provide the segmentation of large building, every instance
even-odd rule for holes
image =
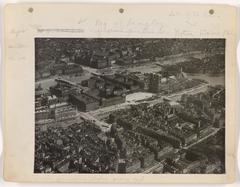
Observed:
[[[76,107],[75,107],[71,105],[66,105],[68,106],[57,107],[55,110],[55,117],[54,115],[56,122],[68,120],[75,119],[77,116],[77,112]]]
[[[70,62],[69,58],[64,57],[64,58],[62,57],[59,59],[54,63],[50,66],[50,71],[52,75],[80,75],[84,72],[83,71],[82,67],[78,64]]]
[[[52,117],[51,115],[51,111],[48,106],[42,106],[35,109],[35,121],[39,121],[48,119]]]
[[[95,98],[88,95],[84,93],[81,93],[77,94],[71,94],[69,97],[69,102],[76,106],[77,106],[78,110],[83,111],[89,111],[94,110],[98,108],[99,108],[100,104],[99,100],[95,99]]]
[[[135,92],[143,89],[144,87],[144,82],[137,77],[131,74],[127,74],[117,73],[116,74],[107,76],[101,76],[102,79],[104,79],[106,83],[115,85],[116,86],[123,88],[129,91],[130,92]]]
[[[53,95],[57,96],[59,99],[60,100],[67,101],[69,99],[69,95],[72,94],[76,94],[78,89],[77,84],[73,82],[66,80],[58,78],[54,80],[57,82],[57,85],[52,87],[50,87],[50,93]]]
[[[109,67],[111,66],[111,62],[108,59],[108,54],[103,52],[95,52],[92,56],[90,60],[90,66],[94,68],[100,69],[104,68]]]
[[[85,49],[85,52],[81,51],[81,50],[76,52],[75,59],[75,63],[92,67],[92,68],[101,69],[106,68],[111,66],[111,64],[112,58],[110,62],[109,57],[109,56],[107,52],[97,50],[92,52],[92,50]]]

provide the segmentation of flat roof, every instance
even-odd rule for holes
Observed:
[[[76,94],[78,95],[74,94],[73,97],[77,98],[76,99],[85,103],[88,102],[88,103],[91,102],[91,103],[98,102],[97,99],[91,98],[93,97],[86,95],[88,94]]]

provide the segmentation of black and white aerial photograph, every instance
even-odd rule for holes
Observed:
[[[63,173],[67,174],[86,173],[96,174],[107,173],[116,173],[127,174],[131,173],[152,174],[225,174],[225,39],[177,38],[35,38],[35,122],[34,173]]]

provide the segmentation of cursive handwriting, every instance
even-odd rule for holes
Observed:
[[[25,31],[24,29],[19,29],[15,30],[17,29],[13,29],[9,32],[12,34],[16,36],[17,37],[22,34],[26,32]]]
[[[161,34],[165,33],[164,26],[164,24],[155,19],[150,20],[146,21],[137,21],[133,19],[129,19],[128,21],[124,22],[123,21],[109,22],[97,19],[95,23],[95,28],[94,32],[101,33],[126,33],[130,34],[134,33],[139,34],[152,34],[157,33]]]

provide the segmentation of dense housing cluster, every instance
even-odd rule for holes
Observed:
[[[202,58],[204,59],[193,58],[193,57],[185,59],[184,60],[173,65],[167,65],[164,67],[166,71],[174,73],[178,73],[181,68],[184,72],[191,73],[208,73],[215,74],[224,73],[225,71],[225,55],[223,54],[215,54],[213,55]]]
[[[152,61],[158,61],[159,59],[170,55],[191,53],[193,51],[203,51],[208,54],[212,54],[217,52],[220,53],[224,52],[225,40],[194,39],[184,39],[180,40],[176,39],[102,39],[66,39],[36,38],[36,64],[35,62],[36,70],[36,79],[49,77],[49,76],[57,74],[80,74],[82,71],[79,65],[90,66],[90,67],[100,69],[113,66],[117,64],[121,66],[128,66],[145,63]],[[219,59],[205,58],[199,62],[204,61],[207,65],[201,70],[208,69],[214,72],[217,67],[216,65],[220,65],[218,69],[224,69],[224,62],[221,55],[221,57],[215,57],[221,59],[219,64]],[[191,67],[197,67],[193,65],[194,66],[184,66],[184,68]],[[212,59],[213,63],[209,63]],[[196,60],[192,60],[190,61],[195,62]],[[201,65],[201,63],[197,65]]]
[[[67,128],[57,128],[51,127],[46,130],[48,131],[40,131],[36,129],[35,159],[35,172],[54,173],[107,173],[115,171],[115,166],[116,152],[111,144],[111,139],[101,135],[101,131],[95,125],[86,123],[79,124],[73,124]]]
[[[147,147],[154,155],[155,160],[163,160],[167,155],[172,154],[174,149],[188,148],[193,146],[197,142],[214,133],[224,126],[224,115],[223,111],[224,95],[222,88],[209,88],[208,92],[195,95],[185,96],[187,95],[182,96],[180,103],[172,102],[165,102],[151,106],[144,104],[140,106],[133,106],[129,109],[120,110],[112,113],[109,116],[106,120],[110,123],[115,124],[116,130],[120,137],[125,136],[128,131],[127,135],[131,134],[131,139],[135,139],[137,137],[138,142]],[[208,156],[202,154],[200,159],[195,159],[196,165],[193,169],[198,168],[198,172],[203,172],[204,170],[200,162],[208,162]],[[174,173],[185,172],[181,169],[175,168]],[[214,102],[207,105],[207,108],[198,106],[204,106],[205,103],[209,103],[210,100]],[[219,169],[217,166],[222,164],[218,163],[215,167]],[[131,144],[131,142],[127,142],[126,145]],[[197,167],[201,166],[201,170]],[[142,138],[145,140],[142,143]]]
[[[220,85],[212,84],[208,75],[220,74],[225,72],[224,47],[225,41],[221,39],[87,39],[35,38],[36,50],[35,76],[36,80],[35,95],[35,156],[34,173],[179,173],[225,173],[225,135],[225,90],[224,83]],[[198,73],[208,78],[202,79],[188,74]]]

